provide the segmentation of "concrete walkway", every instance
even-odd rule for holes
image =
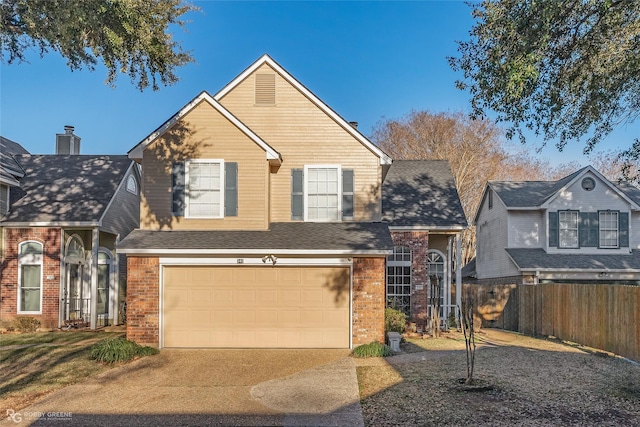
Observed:
[[[348,350],[164,350],[158,355],[144,358],[121,367],[115,368],[81,383],[66,387],[17,412],[22,422],[15,423],[16,417],[4,418],[0,425],[51,425],[52,421],[74,426],[216,425],[272,425],[363,426],[354,360],[348,357]]]

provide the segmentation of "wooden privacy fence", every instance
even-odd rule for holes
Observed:
[[[640,362],[640,286],[601,284],[552,284],[531,285],[487,285],[465,284],[465,295],[474,296],[478,314],[484,327],[495,327],[522,332],[528,335],[554,336],[561,339],[612,352]]]

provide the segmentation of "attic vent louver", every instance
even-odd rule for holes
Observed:
[[[275,105],[275,74],[256,74],[255,79],[255,105]]]

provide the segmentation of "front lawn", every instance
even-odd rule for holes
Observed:
[[[109,337],[124,336],[123,332],[77,332],[45,332],[26,334],[0,334],[0,413],[4,414],[7,409],[19,410],[38,398],[55,390],[111,368],[110,367],[89,359],[90,348],[96,341]]]
[[[428,348],[431,343],[435,351],[432,358],[428,353],[410,353],[373,362],[363,361],[357,369],[365,426],[390,425],[443,425],[447,426],[478,425],[488,426],[537,425],[640,425],[640,366],[602,352],[584,351],[579,348],[553,341],[532,338],[516,334],[500,333],[504,341],[492,341],[489,333],[485,336],[479,334],[485,347],[476,352],[475,378],[488,387],[476,390],[466,388],[458,382],[466,375],[466,357],[463,344],[453,338],[447,348],[447,338],[414,340],[407,343],[414,352],[417,346]]]

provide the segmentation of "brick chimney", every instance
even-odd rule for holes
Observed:
[[[80,146],[81,138],[74,134],[74,126],[66,125],[64,127],[65,134],[56,134],[56,154],[63,155],[76,155],[80,154]]]

